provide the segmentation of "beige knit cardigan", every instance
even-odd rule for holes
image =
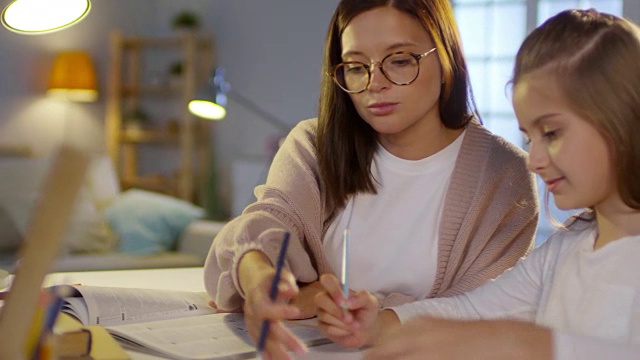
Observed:
[[[474,120],[468,126],[450,181],[440,224],[436,276],[428,297],[452,296],[470,290],[495,277],[514,265],[518,259],[526,255],[532,245],[539,212],[534,176],[526,169],[526,153],[503,139],[490,133]],[[290,133],[272,163],[265,185],[258,186],[255,190],[257,201],[245,208],[242,214],[229,222],[215,238],[205,263],[204,279],[207,292],[220,308],[228,310],[241,308],[244,295],[238,284],[238,260],[249,250],[262,250],[274,264],[285,232],[291,232],[290,244],[285,264],[301,284],[318,280],[320,274],[332,272],[322,250],[322,240],[336,209],[329,207],[325,200],[325,190],[320,176],[315,145],[316,119],[301,121]],[[389,305],[411,300],[400,294],[391,294]]]

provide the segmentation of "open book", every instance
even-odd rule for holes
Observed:
[[[217,313],[208,304],[209,298],[205,292],[184,292],[163,290],[118,288],[87,286],[73,286],[75,296],[66,298],[62,311],[76,317],[85,325],[96,324],[102,325],[122,346],[137,351],[173,359],[248,359],[256,356],[255,346],[249,335],[243,319],[243,313]],[[308,346],[314,346],[331,343],[321,334],[314,320],[288,321],[285,325]]]
[[[65,287],[70,287],[72,296],[64,299],[62,311],[73,316],[85,325],[98,325],[107,326],[128,324],[210,314],[214,314],[217,311],[208,305],[209,299],[208,295],[204,292],[173,291],[165,290],[86,286],[59,285]]]

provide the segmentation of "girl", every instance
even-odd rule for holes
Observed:
[[[345,301],[340,294],[335,277],[324,276],[321,281],[328,291],[317,296],[321,328],[332,339],[349,347],[379,343],[366,358],[371,359],[401,358],[473,359],[637,359],[640,345],[640,181],[640,28],[629,21],[591,10],[563,11],[547,21],[527,37],[517,55],[513,78],[513,103],[520,128],[529,140],[530,149],[528,167],[544,180],[558,207],[563,209],[590,208],[573,219],[513,269],[469,293],[446,299],[429,299],[378,312],[375,298],[362,290]],[[423,317],[407,321],[419,314],[467,321],[446,320]],[[350,312],[343,316],[338,305],[347,302]]]
[[[257,201],[226,226],[215,239],[204,269],[207,290],[220,310],[242,309],[254,340],[263,319],[273,320],[265,351],[275,357],[286,357],[286,349],[302,350],[302,346],[283,328],[278,320],[315,316],[314,296],[322,289],[317,280],[322,273],[340,274],[343,229],[351,231],[350,282],[354,287],[371,291],[385,305],[463,293],[504,272],[529,250],[536,226],[538,209],[533,175],[526,170],[526,153],[482,128],[473,110],[466,68],[449,0],[342,0],[334,14],[327,37],[318,119],[303,121],[290,133],[274,160],[266,184],[256,189]],[[291,234],[286,268],[278,298],[292,300],[288,306],[268,301],[268,289],[274,273],[273,265],[285,231]]]

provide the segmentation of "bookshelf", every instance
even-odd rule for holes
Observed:
[[[204,200],[211,153],[211,128],[209,122],[199,119],[190,114],[186,105],[201,84],[209,77],[214,62],[214,46],[212,37],[194,32],[185,32],[175,36],[158,37],[125,36],[118,29],[110,35],[110,58],[105,127],[106,145],[119,177],[123,190],[134,187],[168,194],[201,205]],[[177,60],[180,65],[181,72],[178,78],[172,78],[169,69]],[[154,66],[161,69],[152,71]]]

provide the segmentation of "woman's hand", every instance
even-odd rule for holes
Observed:
[[[284,326],[283,320],[300,318],[302,311],[296,306],[287,303],[299,293],[294,276],[287,269],[282,269],[276,300],[272,301],[269,296],[271,285],[275,275],[275,270],[264,253],[253,251],[244,255],[240,265],[239,275],[241,285],[245,293],[245,301],[243,307],[245,321],[250,335],[256,344],[258,343],[263,322],[269,320],[269,331],[266,340],[263,355],[268,359],[290,359],[288,352],[301,353],[306,351],[306,346]]]
[[[264,320],[269,321],[269,330],[264,349],[264,355],[270,359],[289,359],[288,351],[300,354],[306,352],[306,345],[284,326],[283,320],[295,319],[300,318],[300,311],[297,306],[288,304],[288,301],[296,295],[298,291],[293,274],[283,269],[281,275],[281,280],[278,286],[278,294],[275,301],[271,301],[269,294],[273,276],[266,276],[258,285],[247,292],[243,309],[248,330],[257,345]]]
[[[471,358],[476,360],[539,359],[552,359],[552,343],[550,330],[530,323],[511,320],[496,320],[462,321],[450,320],[427,317],[420,317],[411,320],[386,336],[379,344],[366,353],[365,360],[399,359],[406,360],[414,359],[443,360],[466,360]]]
[[[325,291],[316,295],[315,301],[318,308],[318,321],[321,331],[331,340],[345,347],[361,347],[370,343],[376,338],[378,331],[378,301],[373,295],[365,291],[351,292],[348,299],[344,298],[339,281],[335,276],[328,274],[321,275],[320,281]]]

